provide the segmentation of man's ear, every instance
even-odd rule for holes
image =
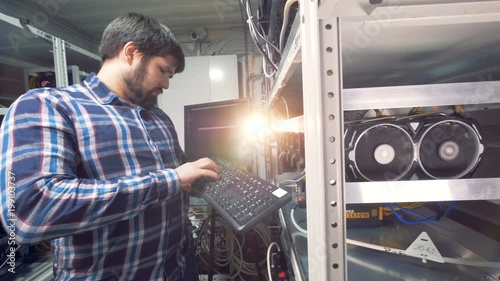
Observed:
[[[134,60],[139,60],[140,58],[140,53],[135,43],[133,42],[129,42],[125,44],[122,50],[122,54],[127,63],[127,64],[131,65],[132,64]]]

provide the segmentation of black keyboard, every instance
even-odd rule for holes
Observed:
[[[216,158],[210,158],[216,162],[220,169],[220,179],[216,181],[204,178],[196,181],[193,185],[194,194],[200,196],[207,201],[224,220],[229,223],[234,230],[240,232],[249,229],[270,216],[292,199],[291,194],[285,190],[257,177],[242,171],[230,163],[224,160]]]

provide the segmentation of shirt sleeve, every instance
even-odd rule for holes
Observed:
[[[46,91],[26,93],[10,107],[0,129],[0,184],[1,198],[0,203],[2,224],[10,229],[15,224],[16,241],[21,244],[30,244],[88,231],[135,216],[145,209],[178,194],[180,189],[180,181],[176,172],[172,169],[159,170],[126,177],[119,177],[103,180],[79,178],[76,171],[77,148],[74,139],[74,130],[65,110],[65,105],[61,100]]]

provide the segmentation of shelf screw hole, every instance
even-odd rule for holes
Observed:
[[[336,207],[337,206],[337,202],[336,201],[332,201],[331,204],[332,207]]]
[[[328,24],[324,27],[328,30],[331,30],[332,29],[332,25],[330,24]]]
[[[338,224],[337,223],[333,223],[331,224],[332,228],[337,228]]]
[[[334,115],[329,115],[329,120],[332,121],[336,118],[335,117]]]
[[[331,164],[335,164],[336,163],[336,159],[332,159],[334,158],[330,159],[329,163]]]
[[[335,142],[336,138],[335,140],[335,137],[330,137],[329,140],[331,143]]]
[[[334,97],[334,93],[333,92],[329,92],[328,95],[329,98],[333,98]]]
[[[332,76],[334,72],[332,71],[334,70],[328,70],[327,73],[328,76]]]
[[[335,263],[334,265],[333,263],[333,268],[336,269],[338,269],[339,265]]]
[[[333,49],[331,47],[327,47],[326,50],[327,53],[332,53]]]
[[[332,244],[332,248],[337,249],[338,248],[338,244],[337,243],[333,243],[335,244]]]

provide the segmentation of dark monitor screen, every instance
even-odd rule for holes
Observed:
[[[250,114],[250,103],[248,99],[239,99],[220,102],[216,102],[185,106],[184,110],[185,126],[185,151],[189,161],[194,161],[200,158],[214,156],[227,160],[239,166],[246,166],[251,165],[253,158],[251,151],[246,145],[244,129],[245,124]]]

